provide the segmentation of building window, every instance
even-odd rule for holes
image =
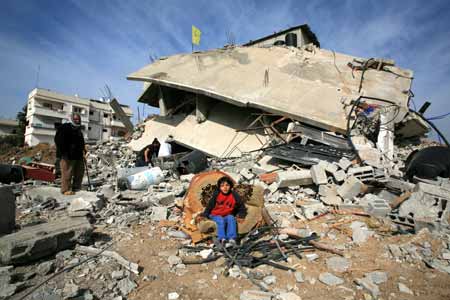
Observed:
[[[91,115],[94,115],[94,113],[95,112],[91,111],[90,110],[89,115],[93,116]]]
[[[89,125],[88,130],[91,131],[91,127]]]
[[[73,108],[73,112],[76,113],[80,114],[84,114],[84,109],[80,107],[75,107],[75,105]]]
[[[108,118],[109,115],[106,113],[104,113],[104,118]]]
[[[108,132],[108,130],[107,129],[103,129],[103,132]]]
[[[52,109],[52,104],[44,102],[42,105],[43,105],[43,107],[47,108]]]

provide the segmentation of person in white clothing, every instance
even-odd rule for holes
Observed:
[[[169,136],[165,141],[161,143],[158,153],[158,157],[163,157],[168,156],[172,154],[172,147],[170,143],[172,140],[173,142],[173,137],[169,135]]]

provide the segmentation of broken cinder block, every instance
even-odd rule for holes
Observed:
[[[312,166],[310,170],[311,176],[313,181],[316,185],[327,184],[327,177],[325,172],[325,168],[320,164],[315,164],[317,165]]]
[[[310,185],[314,182],[311,176],[311,172],[308,170],[301,170],[299,171],[287,171],[278,173],[278,179],[277,183],[279,188],[302,185]]]
[[[350,176],[337,190],[338,195],[342,197],[344,199],[352,199],[359,194],[365,190],[366,190],[366,186],[359,180],[356,178],[352,176]]]

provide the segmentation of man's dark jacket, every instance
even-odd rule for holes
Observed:
[[[83,135],[80,127],[73,126],[71,123],[65,123],[60,126],[57,130],[54,140],[57,148],[56,153],[57,158],[71,160],[81,160],[83,159],[85,143]]]
[[[245,218],[247,214],[247,208],[238,194],[238,193],[233,190],[231,190],[231,192],[235,200],[235,206],[233,211],[232,214],[240,218]],[[202,214],[203,217],[209,218],[210,215],[216,204],[216,200],[218,195],[220,191],[219,189],[216,189],[213,194],[207,206]]]

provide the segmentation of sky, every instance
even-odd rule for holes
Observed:
[[[151,62],[151,57],[158,57],[191,51],[191,26],[194,25],[202,30],[201,45],[196,49],[203,50],[221,47],[227,43],[227,35],[231,32],[238,45],[289,27],[307,23],[318,38],[323,48],[361,57],[381,57],[394,59],[397,66],[414,70],[413,91],[417,109],[426,101],[433,103],[424,116],[433,117],[450,112],[450,1],[386,1],[348,0],[236,1],[231,0],[213,1],[166,0],[162,1],[68,0],[1,0],[0,17],[0,118],[13,118],[26,102],[28,93],[36,86],[63,93],[94,99],[104,96],[104,86],[109,85],[113,95],[122,103],[130,105],[137,116],[137,98],[142,91],[142,83],[127,80],[126,76]],[[450,117],[434,122],[450,140]],[[156,111],[147,106],[144,111],[146,115]],[[141,115],[144,108],[139,104]]]

